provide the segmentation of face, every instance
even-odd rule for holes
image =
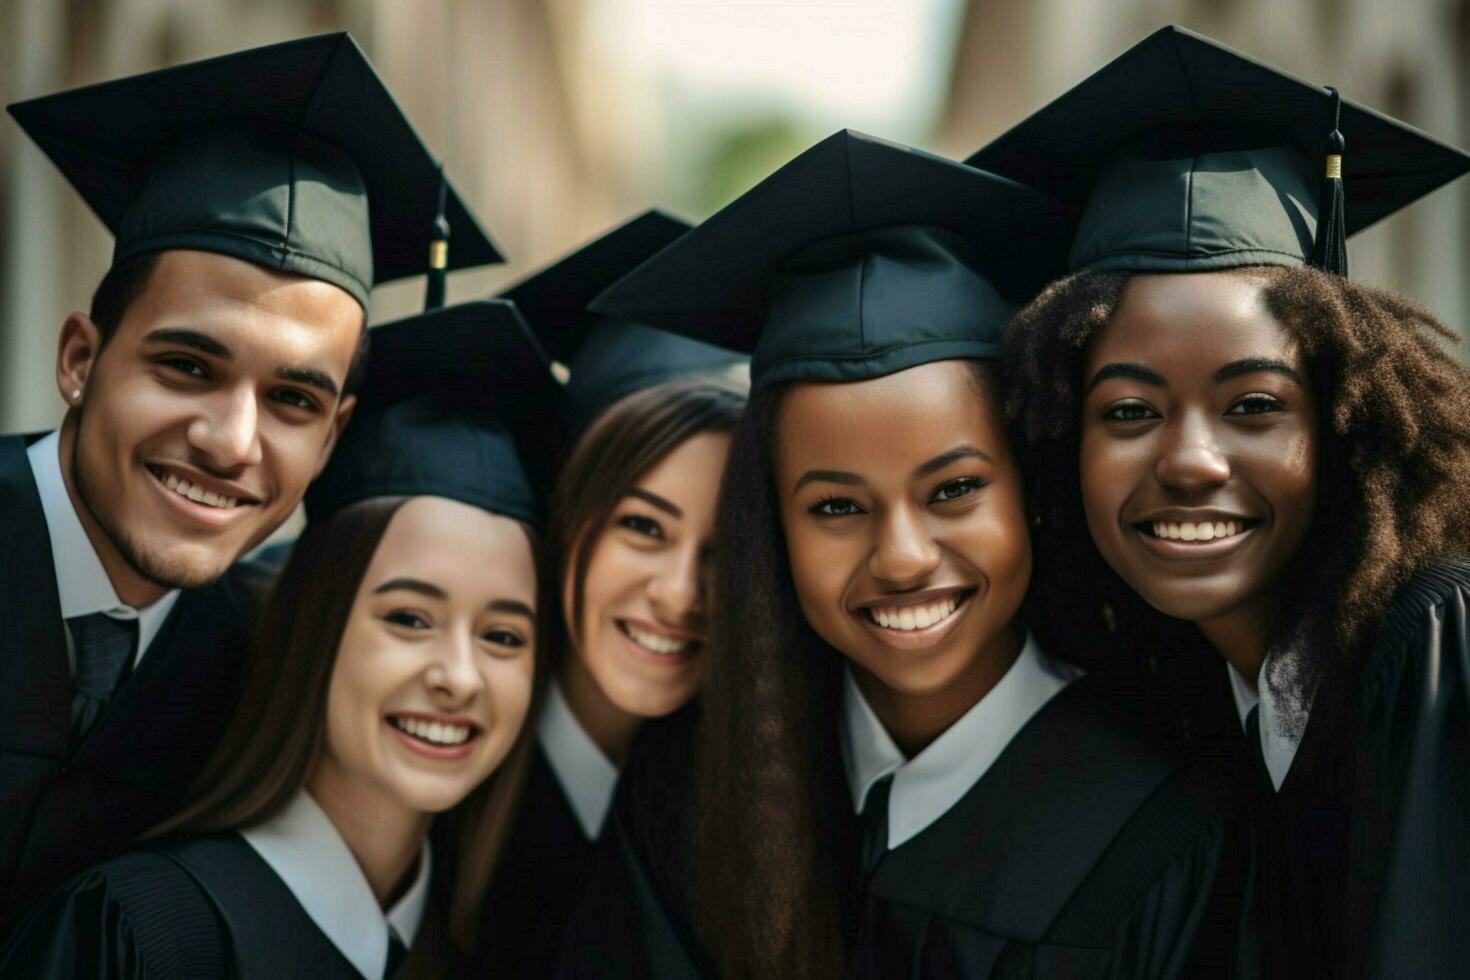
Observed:
[[[707,608],[707,569],[714,528],[718,491],[729,449],[729,435],[706,432],[686,440],[649,471],[621,499],[606,524],[587,547],[593,548],[585,576],[581,616],[574,620],[571,573],[563,584],[563,601],[569,621],[579,621],[575,655],[607,699],[622,712],[644,718],[664,717],[684,705],[695,693],[699,678]]]
[[[1136,276],[1127,287],[1115,317],[1087,350],[1081,429],[1081,478],[1086,517],[1093,539],[1112,568],[1149,603],[1166,615],[1205,624],[1235,613],[1257,612],[1274,602],[1282,570],[1301,545],[1312,522],[1316,490],[1317,410],[1300,351],[1264,306],[1262,283],[1243,274],[1209,274]]]
[[[120,572],[166,588],[207,584],[287,519],[324,463],[353,403],[341,394],[363,323],[363,310],[339,287],[206,252],[163,252],[145,292],[132,304],[114,335],[99,352],[97,327],[79,313],[68,319],[61,342],[58,383],[72,407],[71,477],[82,517],[116,585]]]
[[[789,391],[781,410],[775,466],[782,519],[798,600],[814,631],[852,661],[860,685],[866,677],[902,695],[934,695],[965,686],[964,679],[989,674],[1003,644],[1015,642],[1012,623],[1030,579],[1031,555],[1020,476],[1003,427],[967,361],[941,361],[860,383],[798,384]]]
[[[454,806],[489,775],[506,756],[527,715],[532,692],[535,657],[536,574],[529,539],[516,522],[446,498],[420,497],[407,502],[394,515],[361,583],[339,646],[328,695],[325,751],[311,782],[314,794],[379,800],[420,813],[440,812]]]

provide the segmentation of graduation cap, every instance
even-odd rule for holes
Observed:
[[[196,249],[230,255],[259,265],[324,280],[345,289],[365,307],[371,286],[438,268],[464,268],[503,260],[455,190],[443,182],[437,165],[351,36],[339,33],[278,44],[12,104],[9,112],[63,173],[116,238],[113,264],[140,254],[167,249]],[[453,254],[448,256],[439,236],[445,230],[437,212],[455,234]]]
[[[308,487],[304,501],[309,522],[353,503],[379,496],[437,496],[452,499],[537,526],[541,503],[518,453],[516,417],[521,405],[555,386],[546,361],[514,305],[490,299],[434,310],[372,329],[369,366],[354,414],[321,475]]]
[[[931,154],[850,131],[842,131],[816,144],[606,290],[591,304],[596,312],[631,318],[740,351],[753,351],[752,382],[757,388],[789,380],[852,381],[875,377],[939,359],[997,357],[1001,332],[1017,306],[1062,269],[1068,227],[1062,209],[1038,191]]]
[[[591,300],[623,275],[686,233],[690,225],[657,210],[649,210],[599,237],[500,294],[517,305],[549,353],[565,370],[566,390],[574,430],[582,430],[608,407],[629,394],[675,379],[723,371],[749,360],[742,354],[630,320],[596,314],[586,309]]]
[[[1027,182],[1068,202],[1081,213],[1068,267],[1074,270],[1190,271],[1219,269],[1251,264],[1312,265],[1346,275],[1345,238],[1470,170],[1470,155],[1388,117],[1339,97],[1336,90],[1307,83],[1180,27],[1159,30],[968,159],[968,164]]]

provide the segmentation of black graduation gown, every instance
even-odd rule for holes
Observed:
[[[0,977],[45,980],[80,977],[102,980],[195,980],[219,977],[330,980],[363,980],[360,974],[315,924],[287,886],[237,833],[227,833],[208,837],[178,839],[127,852],[81,874],[55,893],[18,928],[0,959]]]
[[[533,977],[549,975],[568,918],[588,879],[596,844],[586,837],[542,747],[538,743],[523,792],[519,814],[501,857],[486,901],[483,932],[474,952],[459,974],[465,977]]]
[[[259,572],[241,565],[214,586],[183,592],[135,672],[126,679],[94,728],[80,745],[68,745],[71,689],[66,643],[47,528],[22,436],[0,437],[0,638],[0,938],[17,916],[66,878],[103,857],[121,851],[142,832],[178,809],[185,789],[219,739],[240,689],[247,618],[265,588]]]
[[[1238,946],[1243,890],[1252,864],[1248,824],[1226,782],[1140,736],[1112,702],[1120,695],[1101,679],[1090,677],[1075,682],[1038,712],[962,799],[921,833],[885,854],[853,902],[851,975],[866,977],[1076,977],[1249,975],[1255,964]],[[698,977],[702,961],[682,908],[685,888],[677,843],[683,834],[647,833],[630,824],[643,810],[618,809],[596,874],[567,934],[561,976]],[[855,839],[855,827],[833,829]]]

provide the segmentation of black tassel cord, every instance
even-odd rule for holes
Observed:
[[[1318,221],[1310,264],[1325,271],[1346,277],[1348,273],[1346,242],[1345,205],[1342,169],[1345,140],[1340,130],[1340,95],[1336,88],[1327,87],[1330,96],[1333,128],[1329,136],[1318,202]]]

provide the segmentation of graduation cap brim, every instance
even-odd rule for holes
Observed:
[[[70,181],[99,218],[114,233],[159,153],[190,137],[245,126],[284,137],[305,133],[324,140],[351,159],[361,173],[369,200],[375,283],[426,273],[440,183],[439,167],[353,39],[343,32],[282,43],[50,95],[11,105],[9,112]],[[446,194],[446,217],[452,229],[447,268],[456,269],[500,262],[503,257],[451,185]]]
[[[1156,148],[1158,155],[1214,152],[1276,146],[1293,146],[1312,162],[1314,174],[1324,158],[1326,138],[1333,128],[1328,91],[1183,28],[1171,25],[1156,32],[970,157],[967,164],[1029,183],[1081,209],[1097,176],[1119,153]],[[1364,228],[1470,170],[1470,156],[1453,146],[1343,97],[1339,127],[1347,143],[1342,162],[1348,235]]]
[[[587,315],[588,303],[621,276],[690,230],[690,225],[659,210],[650,210],[595,238],[554,263],[499,293],[499,298],[515,302],[552,356],[563,363],[569,363],[595,319]]]
[[[925,226],[949,231],[968,241],[990,280],[1007,296],[1020,301],[1061,272],[1066,257],[1066,220],[1062,210],[1042,194],[1015,181],[975,171],[953,161],[846,129],[821,141],[600,294],[590,306],[595,312],[632,319],[746,353],[754,350],[762,329],[768,283],[784,259],[820,241],[894,226]]]

